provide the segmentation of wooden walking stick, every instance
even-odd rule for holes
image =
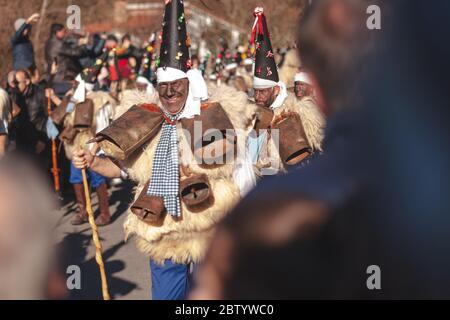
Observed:
[[[57,159],[57,151],[56,140],[52,138],[52,169],[51,169],[53,176],[55,192],[58,193],[60,192],[60,186],[59,171]],[[50,117],[52,113],[51,106],[51,98],[49,94],[48,98],[48,102],[47,109],[49,118]]]
[[[103,299],[106,300],[110,300],[110,296],[108,291],[108,287],[105,269],[102,256],[102,246],[100,241],[97,227],[95,223],[94,216],[91,203],[89,186],[87,180],[86,169],[82,169],[82,176],[85,195],[86,201],[86,210],[88,214],[89,223],[91,227],[93,234],[93,239],[96,251],[95,258],[100,270],[101,280]]]

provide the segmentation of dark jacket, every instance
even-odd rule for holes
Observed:
[[[57,38],[54,34],[47,40],[45,48],[45,55],[48,71],[50,73],[51,66],[55,58],[57,59],[58,69],[57,73],[54,78],[54,82],[59,82],[72,81],[82,71],[82,67],[79,61],[82,58],[88,56],[88,51],[85,46],[78,46]]]
[[[45,96],[45,87],[41,85],[37,85],[31,84],[26,93],[16,93],[15,98],[17,104],[21,110],[19,116],[14,120],[13,127],[15,134],[18,148],[23,151],[28,151],[33,152],[37,142],[40,141],[46,142],[48,139],[46,133],[46,124],[48,116],[47,109],[47,99]]]
[[[83,69],[86,68],[91,67],[95,62],[96,58],[100,56],[102,54],[104,46],[106,41],[98,36],[94,36],[92,44],[87,45],[87,49],[88,55],[80,60],[80,64],[82,65]]]
[[[31,29],[31,25],[24,23],[17,31],[13,36],[11,40],[13,59],[13,66],[14,70],[27,69],[31,67],[35,67],[34,52],[33,46],[31,42],[28,37],[23,35],[26,29]]]

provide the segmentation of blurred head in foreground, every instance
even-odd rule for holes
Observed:
[[[191,296],[196,299],[276,299],[352,297],[357,289],[345,276],[336,276],[344,269],[359,283],[366,285],[360,278],[366,274],[351,274],[365,262],[366,257],[354,248],[365,241],[351,233],[345,241],[328,241],[365,217],[361,215],[346,214],[344,220],[336,220],[337,212],[358,212],[359,202],[351,203],[351,199],[357,198],[362,178],[359,171],[362,163],[359,153],[360,129],[356,114],[361,108],[361,99],[360,85],[368,79],[363,67],[369,58],[373,44],[366,23],[368,2],[357,0],[325,0],[313,2],[304,16],[299,31],[299,48],[303,65],[314,75],[323,97],[326,112],[330,119],[326,134],[325,154],[302,170],[289,175],[265,180],[225,219],[212,245],[208,257],[199,274],[197,288]],[[350,259],[352,252],[356,252],[354,259]],[[352,247],[345,247],[347,243]]]
[[[55,208],[53,200],[47,186],[44,182],[45,178],[36,173],[30,166],[18,159],[10,159],[0,162],[0,295],[0,299],[34,299],[61,298],[59,289],[54,286],[54,261],[52,237],[52,223],[50,218]]]
[[[441,40],[449,38],[450,2],[441,2],[431,6],[421,1],[396,1],[380,8],[383,15],[382,31],[377,31],[383,40],[374,60],[364,54],[370,46],[360,35],[367,31],[365,21],[355,24],[353,18],[361,15],[360,7],[369,8],[366,2],[348,0],[314,1],[304,19],[299,38],[302,61],[315,76],[323,94],[330,116],[328,124],[324,155],[302,171],[265,181],[223,222],[199,278],[199,284],[193,298],[261,299],[270,298],[341,298],[425,299],[450,297],[450,232],[449,197],[450,183],[449,114],[448,103],[449,43]],[[371,266],[379,267],[380,288],[370,288],[373,273]],[[319,206],[312,206],[314,200],[319,200]]]

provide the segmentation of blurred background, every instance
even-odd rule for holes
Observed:
[[[85,0],[72,1],[60,0],[19,0],[12,3],[6,0],[0,0],[0,21],[0,55],[2,59],[0,65],[1,84],[4,84],[5,78],[12,60],[10,39],[14,33],[14,23],[19,17],[26,18],[36,12],[41,14],[41,19],[34,27],[31,39],[35,50],[36,63],[38,67],[44,66],[44,47],[52,23],[65,23],[68,17],[66,10],[71,5],[78,5],[81,10],[81,21],[82,29],[75,32],[80,33],[88,32],[92,34],[106,32],[121,35],[129,33],[134,36],[133,42],[140,44],[153,33],[159,31],[164,4],[162,0],[99,0],[95,1]],[[247,42],[254,19],[252,12],[256,5],[263,5],[269,14],[269,24],[272,20],[271,30],[274,47],[287,47],[294,43],[296,35],[293,26],[302,15],[309,2],[308,0],[261,1],[257,0],[191,0],[185,2],[188,26],[192,40],[192,52],[203,56],[201,51],[218,45],[218,38],[222,38],[232,47]]]

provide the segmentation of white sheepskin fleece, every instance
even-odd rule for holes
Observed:
[[[211,207],[199,213],[191,212],[182,202],[182,217],[178,220],[166,214],[161,222],[152,224],[141,221],[130,211],[124,225],[126,239],[135,234],[138,248],[157,262],[161,263],[166,259],[171,259],[177,263],[199,262],[203,258],[209,244],[216,225],[225,215],[233,209],[240,199],[240,191],[233,178],[236,160],[232,162],[216,168],[204,168],[195,163],[193,154],[189,145],[185,138],[180,125],[178,129],[180,156],[180,164],[194,174],[206,174],[210,183],[214,201]],[[237,142],[244,141],[245,149],[245,136],[251,129],[254,122],[255,106],[247,100],[247,95],[228,87],[221,87],[220,90],[212,90],[209,101],[220,103],[240,137]],[[123,163],[129,170],[130,178],[136,182],[135,198],[139,195],[146,183],[150,180],[151,176],[154,154],[160,137],[160,132],[154,139],[142,147],[141,151],[136,152]],[[128,93],[128,97],[123,99],[115,115],[121,115],[133,105],[141,103],[159,103],[158,99],[152,100],[135,93]]]

